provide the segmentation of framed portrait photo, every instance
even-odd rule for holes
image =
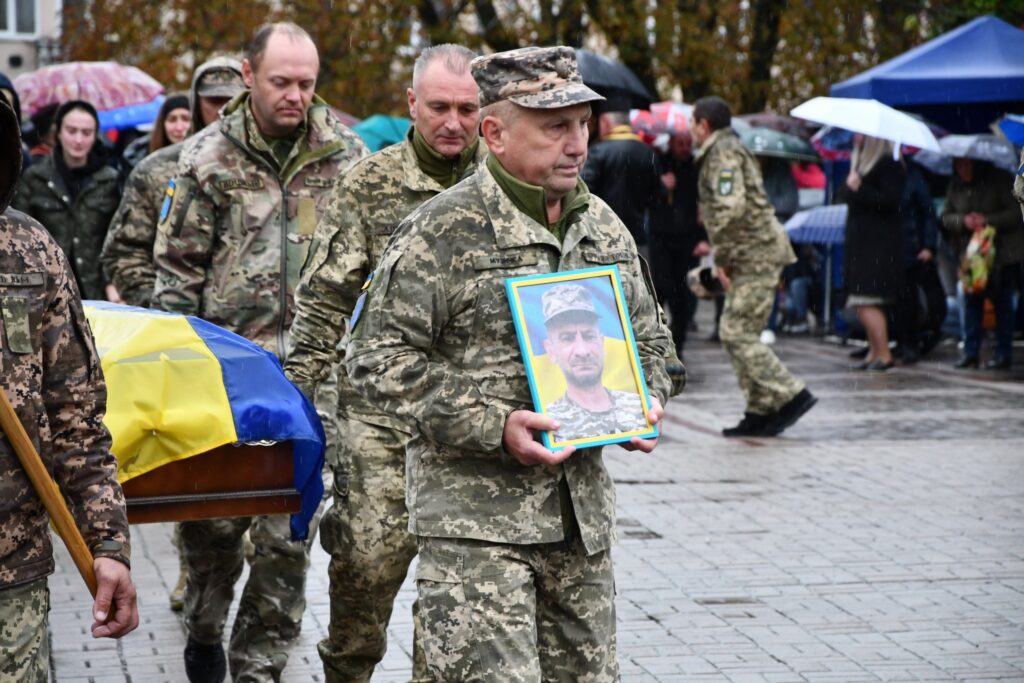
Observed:
[[[556,450],[569,446],[590,447],[628,441],[633,437],[655,438],[659,430],[649,422],[650,399],[616,265],[506,279],[506,289],[524,362],[535,411],[555,418],[561,426],[554,432],[542,432],[542,440],[547,449]]]

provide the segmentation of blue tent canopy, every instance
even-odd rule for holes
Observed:
[[[973,132],[982,130],[1006,111],[1024,110],[1024,31],[992,16],[983,16],[862,73],[832,86],[830,95],[838,97],[873,98],[891,106],[920,113],[955,132]]]

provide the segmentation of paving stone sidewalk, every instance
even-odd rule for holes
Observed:
[[[623,681],[835,682],[1024,680],[1024,378],[1020,371],[996,373],[955,371],[949,366],[956,349],[939,349],[936,359],[875,376],[852,372],[845,348],[815,338],[781,338],[775,346],[781,358],[821,398],[817,407],[779,439],[725,440],[719,433],[742,414],[742,400],[725,356],[717,345],[694,339],[686,353],[692,380],[685,396],[669,405],[664,437],[656,453],[645,457],[610,448],[607,460],[618,485],[619,543],[615,549],[619,653]],[[176,578],[177,561],[170,548],[170,525],[133,526],[134,574],[139,588],[142,625],[121,642],[91,640],[88,596],[65,554],[52,580],[51,634],[53,677],[55,681],[185,681],[181,658],[184,636],[178,617],[167,608],[167,595]],[[323,681],[316,643],[325,633],[328,617],[326,556],[317,546],[310,571],[303,634],[285,672],[285,682]],[[412,582],[405,582],[390,629],[390,649],[374,680],[407,681],[410,667]],[[1017,361],[1024,366],[1024,349],[1016,348]]]

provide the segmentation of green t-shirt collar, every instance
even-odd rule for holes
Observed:
[[[561,201],[563,209],[560,217],[553,225],[549,223],[547,216],[546,199],[545,191],[542,187],[523,182],[510,174],[493,154],[488,154],[485,163],[498,185],[509,198],[517,209],[550,230],[560,242],[564,240],[565,232],[575,216],[587,208],[589,201],[589,192],[582,180],[578,180],[576,187]]]
[[[479,144],[479,138],[469,145],[454,159],[450,159],[444,156],[431,147],[417,130],[412,128],[412,143],[420,169],[446,189],[457,183],[464,175],[466,171],[475,158]]]

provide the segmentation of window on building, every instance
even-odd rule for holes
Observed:
[[[37,0],[0,0],[0,34],[16,35],[21,34],[31,35],[37,33]]]

